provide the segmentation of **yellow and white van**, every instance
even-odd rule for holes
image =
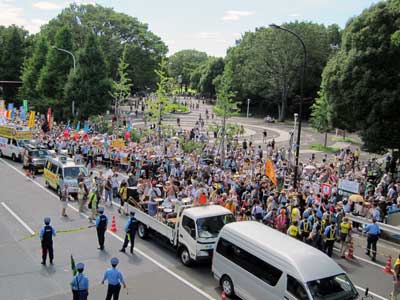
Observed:
[[[22,161],[22,156],[24,149],[24,145],[28,143],[32,138],[32,132],[28,129],[23,127],[19,127],[8,125],[2,125],[0,128],[0,157],[4,156],[10,158],[15,161]]]
[[[61,195],[61,191],[63,190],[65,184],[69,185],[68,186],[69,195],[76,196],[78,191],[78,177],[81,173],[86,186],[89,188],[90,184],[90,180],[87,168],[83,165],[78,165],[71,159],[64,156],[57,156],[55,157],[48,157],[44,167],[44,178],[46,187],[50,187],[55,190],[56,190],[58,195]]]

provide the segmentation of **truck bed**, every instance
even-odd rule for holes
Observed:
[[[154,217],[153,217],[142,211],[134,207],[135,208],[131,208],[135,211],[135,218],[140,222],[144,224],[148,227],[162,235],[166,237],[169,241],[173,242],[175,238],[175,229],[174,229],[167,225],[159,221]]]

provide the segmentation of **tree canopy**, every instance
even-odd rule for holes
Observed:
[[[347,25],[343,34],[341,49],[329,62],[324,70],[321,91],[325,96],[332,110],[332,122],[335,127],[352,131],[360,131],[363,140],[366,148],[371,151],[381,151],[387,148],[400,148],[400,134],[395,129],[400,127],[400,101],[398,97],[400,90],[400,49],[399,45],[400,29],[400,0],[390,0],[385,2],[380,2],[366,10],[359,16],[352,19]]]

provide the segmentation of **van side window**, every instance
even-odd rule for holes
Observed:
[[[275,286],[278,282],[282,275],[282,271],[260,259],[252,254],[224,239],[220,237],[217,247],[216,251],[220,254],[226,258],[239,266],[245,270],[250,273],[272,286]]]
[[[51,167],[50,171],[54,174],[57,174],[57,165],[56,164],[52,164]]]
[[[293,277],[289,275],[287,275],[287,291],[298,300],[309,300],[307,293],[303,286],[298,280]]]
[[[12,144],[13,146],[17,146],[17,141],[14,139],[12,139]]]
[[[196,235],[195,226],[194,220],[186,216],[184,216],[182,220],[182,226],[195,240]]]

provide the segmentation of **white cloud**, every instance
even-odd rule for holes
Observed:
[[[40,2],[36,2],[31,5],[35,8],[42,10],[55,10],[60,9],[63,7],[53,2],[39,1]]]
[[[14,2],[9,0],[5,1],[0,1],[0,12],[1,10],[0,24],[5,26],[9,26],[14,24],[20,26],[22,26],[26,29],[31,33],[36,33],[40,31],[40,26],[46,22],[45,20],[37,19],[29,19],[24,15],[24,11],[22,8],[15,6]]]
[[[220,33],[218,32],[200,32],[198,35],[199,38],[204,39],[214,39],[220,36]]]
[[[223,16],[222,16],[221,20],[226,21],[238,21],[240,18],[245,17],[251,16],[255,14],[255,12],[251,11],[245,11],[227,10],[229,11],[225,11]]]

